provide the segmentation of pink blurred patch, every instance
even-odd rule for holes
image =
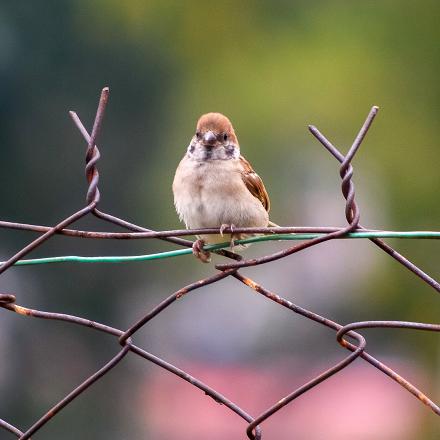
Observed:
[[[422,424],[422,418],[429,410],[405,390],[372,367],[357,362],[345,370],[289,404],[262,424],[264,439],[289,440],[294,438],[300,440],[305,439],[407,440],[416,438]],[[155,440],[168,440],[173,437],[182,440],[223,440],[247,438],[245,434],[246,422],[227,408],[216,403],[193,386],[169,373],[156,368],[146,378],[139,395],[140,411],[138,415],[145,430]],[[185,370],[220,392],[255,417],[290,392],[320,372],[315,368],[300,368],[289,363],[281,365],[269,365],[260,369],[243,366],[216,367],[209,364],[189,363],[184,366]],[[418,375],[401,367],[400,371],[414,380]],[[395,369],[400,367],[394,362]]]

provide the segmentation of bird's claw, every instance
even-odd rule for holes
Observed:
[[[209,263],[211,260],[210,252],[203,249],[203,247],[205,244],[204,240],[200,239],[198,239],[193,243],[192,247],[192,251],[195,257],[197,258],[204,263]]]
[[[223,238],[224,232],[224,230],[230,226],[227,224],[222,224],[220,227],[220,234]]]
[[[234,234],[235,225],[233,224],[222,224],[220,228],[220,235],[223,237],[225,229],[230,228],[231,232],[230,247],[232,250],[235,245]]]

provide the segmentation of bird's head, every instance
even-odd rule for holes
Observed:
[[[229,119],[221,113],[208,113],[201,116],[197,123],[196,132],[192,139],[188,149],[189,156],[197,160],[221,160],[238,159],[240,152],[239,145],[232,125]]]

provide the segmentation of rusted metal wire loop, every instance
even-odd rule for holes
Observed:
[[[431,277],[406,258],[391,247],[382,240],[377,238],[371,238],[370,241],[371,241],[404,266],[440,293],[440,283]],[[336,159],[342,163],[344,161],[344,157],[334,145],[314,126],[310,125],[309,130]],[[362,225],[358,225],[360,231],[366,230]]]
[[[365,351],[367,339],[355,330],[370,328],[400,328],[440,332],[440,324],[433,324],[399,321],[374,321],[356,322],[342,325],[299,306],[267,289],[239,272],[239,268],[259,265],[280,259],[327,241],[344,237],[351,231],[361,232],[374,231],[360,225],[360,212],[355,200],[355,189],[352,180],[353,172],[352,161],[379,110],[373,106],[347,154],[343,155],[314,126],[309,126],[310,131],[340,163],[341,191],[346,201],[345,214],[348,224],[344,227],[290,227],[262,228],[234,228],[234,232],[275,233],[319,233],[324,235],[271,254],[247,260],[229,250],[218,250],[214,252],[235,261],[216,265],[217,273],[183,287],[162,301],[151,310],[146,312],[124,331],[95,321],[71,315],[35,310],[15,304],[15,296],[9,293],[0,293],[0,307],[24,316],[67,322],[73,325],[79,325],[114,336],[120,345],[116,354],[63,398],[25,430],[21,430],[0,418],[0,428],[23,440],[36,433],[64,408],[121,362],[129,353],[133,353],[186,381],[202,391],[216,402],[224,405],[244,420],[247,424],[246,432],[249,439],[261,440],[263,435],[260,425],[271,416],[303,394],[345,368],[357,358],[362,358],[402,386],[439,416],[440,407],[403,377]],[[288,394],[257,417],[252,416],[226,397],[206,384],[177,367],[135,345],[132,340],[138,330],[182,297],[207,285],[218,282],[228,277],[234,278],[270,300],[289,310],[336,332],[336,341],[350,352],[345,358]],[[0,228],[34,231],[42,234],[18,251],[0,266],[0,274],[9,269],[12,265],[56,234],[61,234],[72,237],[95,239],[160,239],[186,247],[192,247],[192,241],[180,237],[185,236],[220,232],[218,228],[186,230],[153,231],[97,209],[100,200],[98,163],[100,154],[97,142],[109,96],[109,88],[102,90],[91,134],[85,128],[76,112],[68,112],[87,143],[85,172],[88,185],[86,200],[87,205],[54,226],[49,226],[0,221]],[[440,292],[440,284],[379,238],[370,238],[370,240],[437,291]],[[106,222],[119,226],[131,232],[82,231],[67,228],[89,213]]]
[[[363,341],[360,335],[353,332],[357,323],[343,326],[329,319],[298,306],[265,288],[237,272],[233,276],[257,292],[274,302],[304,317],[337,331],[337,339],[340,344],[351,351],[355,351],[357,347],[342,338],[345,334],[358,340]],[[440,407],[436,404],[417,388],[393,370],[363,350],[358,355],[402,386],[429,407],[435,414],[440,415]],[[289,403],[301,394],[302,386],[300,388],[282,399],[276,404],[258,417],[256,419],[254,423],[260,423],[268,417]],[[308,390],[322,382],[321,379],[329,377],[344,368],[344,365],[337,364],[325,373],[308,382]],[[251,439],[253,425],[249,425],[247,432]],[[438,331],[435,325],[429,324],[425,324],[433,331]],[[391,328],[394,322],[388,321]],[[413,323],[415,327],[420,323]],[[364,343],[362,342],[359,347]]]
[[[347,366],[363,353],[366,345],[366,342],[363,336],[351,331],[348,335],[357,340],[359,344],[357,347],[342,338],[337,340],[342,346],[350,349],[352,353],[344,359],[288,395],[280,400],[250,423],[247,429],[247,435],[251,440],[255,439],[254,428],[292,401],[309,390],[340,371]],[[237,272],[233,276],[257,292],[262,294],[271,300],[301,315],[318,323],[334,329],[341,328],[341,326],[319,315],[300,307],[269,291],[248,278],[243,276]]]
[[[358,329],[379,328],[393,328],[410,329],[439,332],[440,330],[440,324],[433,324],[413,322],[403,321],[362,321],[358,322],[352,323],[340,328],[337,333],[337,339],[340,343],[343,339],[344,335],[348,333]]]
[[[121,351],[101,369],[93,375],[86,381],[82,383],[50,410],[36,423],[25,434],[30,435],[38,430],[52,418],[60,410],[92,384],[91,377],[95,381],[122,360],[125,355],[125,346],[134,353],[159,366],[172,373],[195,386],[201,390],[215,401],[224,405],[248,422],[252,422],[253,418],[232,402],[225,397],[194,377],[180,369],[131,343],[130,339],[125,338],[124,346],[124,350]],[[59,313],[46,312],[15,305],[15,299],[14,295],[0,295],[0,307],[4,308],[24,316],[29,316],[42,319],[68,322],[74,324],[83,326],[118,337],[120,341],[125,332],[115,328],[90,320],[71,315]],[[9,425],[22,435],[21,431]],[[54,408],[58,409],[54,413]]]

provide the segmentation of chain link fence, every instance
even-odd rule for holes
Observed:
[[[263,422],[294,400],[345,368],[356,359],[361,358],[395,381],[436,414],[440,416],[440,407],[424,393],[395,371],[371,355],[366,350],[367,340],[357,331],[368,328],[396,328],[440,332],[440,324],[397,321],[369,321],[355,322],[344,325],[299,306],[260,285],[240,272],[242,268],[261,265],[284,258],[330,240],[356,236],[365,237],[438,293],[440,293],[440,284],[434,279],[382,240],[381,237],[396,236],[410,237],[411,233],[395,233],[364,228],[360,223],[360,211],[355,199],[355,189],[352,180],[353,172],[352,161],[379,109],[373,106],[347,154],[343,155],[316,127],[310,126],[310,132],[330,153],[340,164],[341,190],[346,201],[345,210],[347,226],[339,228],[319,227],[234,228],[234,232],[267,234],[255,240],[303,238],[301,242],[277,252],[257,258],[245,259],[231,251],[211,246],[206,248],[230,260],[225,263],[215,265],[217,272],[212,276],[198,280],[176,291],[143,316],[140,320],[123,330],[81,317],[32,309],[16,304],[16,295],[0,292],[0,305],[3,309],[29,317],[54,320],[87,327],[94,331],[105,333],[113,337],[120,348],[116,355],[51,408],[29,427],[18,427],[0,418],[0,429],[5,430],[22,440],[28,439],[75,399],[119,364],[124,357],[134,354],[181,378],[202,391],[216,402],[224,405],[247,423],[246,433],[249,439],[258,440],[263,438]],[[213,388],[174,365],[134,344],[132,337],[151,320],[180,298],[204,286],[218,282],[227,277],[234,278],[281,307],[327,328],[335,333],[336,340],[347,353],[345,358],[298,388],[290,392],[258,416],[253,416]],[[0,227],[41,232],[39,237],[24,247],[0,265],[0,275],[16,264],[32,264],[46,261],[23,260],[24,257],[56,234],[93,239],[161,239],[190,249],[193,242],[181,237],[200,234],[219,233],[219,229],[159,231],[154,231],[134,224],[98,209],[100,198],[97,163],[100,157],[97,141],[109,95],[109,88],[103,88],[92,131],[88,133],[75,111],[69,114],[87,143],[86,162],[86,176],[89,185],[86,200],[86,206],[52,227],[0,221]],[[120,226],[131,232],[101,232],[76,230],[67,228],[78,220],[91,214],[105,222]],[[440,232],[417,232],[413,236],[423,238],[440,238]],[[156,253],[152,258],[164,258],[172,254],[164,252],[160,257]],[[48,262],[68,261],[66,257],[59,257]],[[279,234],[296,234],[289,237]]]

